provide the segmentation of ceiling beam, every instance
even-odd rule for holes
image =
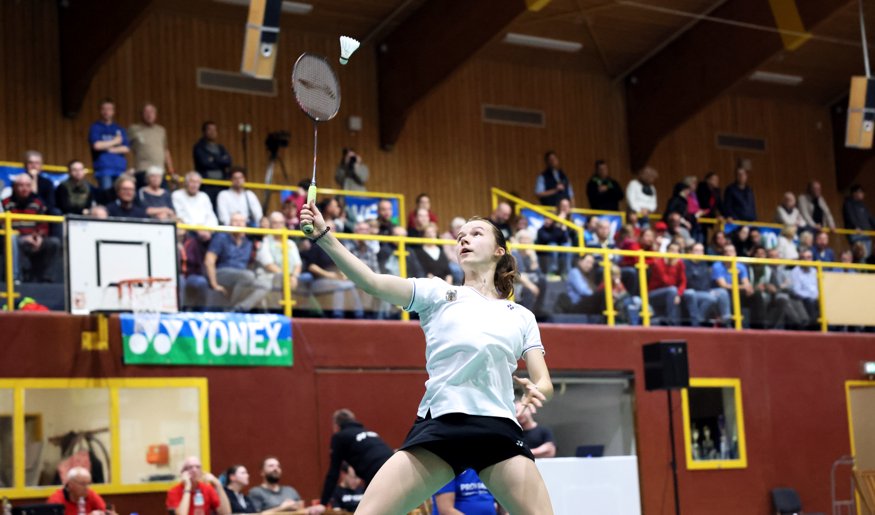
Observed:
[[[644,166],[662,139],[784,48],[781,35],[777,32],[746,29],[740,26],[703,20],[666,46],[663,50],[629,74],[627,80],[627,120],[631,164],[634,170]],[[774,27],[776,22],[769,2],[761,0],[734,0],[721,5],[711,13],[711,17],[758,26]],[[849,0],[794,0],[805,29],[811,31],[834,12],[847,4]]]
[[[525,11],[532,0],[429,0],[415,11],[377,46],[377,59],[380,141],[383,148],[389,150],[397,143],[407,118],[414,106],[424,98],[517,17]]]
[[[61,93],[62,114],[67,117],[74,118],[81,109],[85,97],[93,79],[100,67],[127,38],[146,17],[155,4],[155,0],[66,0],[59,3],[59,26]]]

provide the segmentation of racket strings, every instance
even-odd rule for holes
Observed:
[[[325,60],[314,56],[304,55],[299,59],[294,68],[292,78],[294,94],[302,110],[315,121],[327,121],[334,117],[339,109],[340,103],[340,92],[337,79],[333,71]]]

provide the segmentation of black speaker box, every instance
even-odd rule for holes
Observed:
[[[685,341],[661,341],[656,343],[647,344],[642,347],[643,353],[645,377],[645,389],[649,391],[656,390],[666,390],[686,388],[689,384],[689,373],[687,351],[687,345]]]

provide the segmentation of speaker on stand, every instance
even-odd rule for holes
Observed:
[[[675,507],[675,514],[680,515],[680,506],[673,418],[673,404],[671,390],[689,387],[689,372],[687,352],[687,345],[685,341],[661,341],[656,343],[646,344],[642,348],[645,378],[645,387],[646,391],[665,390],[667,397],[669,429],[671,448],[671,467],[673,480]]]

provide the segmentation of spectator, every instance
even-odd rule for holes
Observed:
[[[613,178],[609,176],[608,164],[603,160],[596,160],[594,166],[595,170],[593,175],[587,184],[587,195],[591,209],[611,211],[619,211],[619,204],[624,198],[624,192],[622,186]]]
[[[202,138],[193,146],[193,157],[196,171],[200,173],[203,178],[213,180],[228,180],[232,159],[225,147],[218,143],[218,131],[217,124],[211,121],[207,121],[202,124]],[[215,206],[218,195],[222,188],[216,185],[207,185],[203,189],[210,199]]]
[[[420,208],[416,210],[416,216],[412,224],[408,225],[407,236],[412,237],[423,237],[425,230],[429,224],[436,222],[431,221],[428,210],[424,208]]]
[[[443,279],[449,284],[453,284],[453,277],[450,269],[449,262],[440,246],[435,244],[426,243],[425,244],[413,246],[412,251],[418,262],[423,274],[419,277],[424,277],[428,278],[437,277]],[[429,223],[426,227],[423,236],[425,238],[437,238],[438,232],[437,226],[433,223]]]
[[[797,260],[799,256],[797,247],[794,241],[797,233],[797,228],[793,225],[785,225],[778,237],[776,248],[779,259]]]
[[[394,216],[394,207],[392,201],[387,199],[382,199],[378,202],[377,211],[377,224],[378,222],[377,234],[384,236],[391,236],[395,227],[397,227],[397,217]],[[395,244],[381,241],[379,244],[378,260],[381,273],[387,273],[386,264],[397,248]]]
[[[555,439],[552,432],[549,428],[540,425],[534,420],[532,411],[528,407],[524,407],[519,401],[515,401],[515,405],[517,416],[517,420],[523,431],[523,440],[536,458],[548,458],[555,457],[556,453]]]
[[[341,465],[340,469],[342,473],[340,479],[333,492],[330,501],[331,507],[336,510],[342,510],[350,513],[354,513],[358,506],[364,494],[365,486],[362,480],[356,473],[353,467],[344,462]]]
[[[249,474],[246,468],[242,465],[233,465],[227,470],[225,475],[227,482],[224,489],[230,505],[231,513],[236,514],[257,513],[254,505],[252,501],[247,495],[243,493],[243,489],[247,487],[249,483]]]
[[[709,172],[705,176],[702,182],[698,184],[695,190],[697,202],[702,211],[702,216],[713,218],[722,218],[723,209],[722,200],[719,184],[719,176],[713,172]]]
[[[110,217],[129,218],[149,218],[149,216],[144,208],[138,204],[136,197],[136,182],[132,175],[127,174],[123,174],[116,179],[115,184],[116,199],[107,205],[107,210]]]
[[[250,310],[269,293],[271,285],[265,279],[257,278],[254,272],[248,269],[252,253],[252,241],[242,232],[228,233],[222,232],[213,235],[204,259],[204,267],[210,288],[229,297],[229,302],[235,310],[246,312]],[[234,227],[245,227],[245,214],[235,213],[231,215],[230,225]]]
[[[808,315],[809,327],[813,327],[819,318],[819,309],[818,300],[819,294],[816,269],[812,266],[796,265],[790,272],[790,291],[794,298],[801,301]],[[813,252],[807,249],[800,252],[800,259],[809,262],[813,261]]]
[[[791,291],[791,280],[790,270],[784,265],[773,266],[771,280],[774,287],[774,299],[772,303],[774,311],[768,315],[773,328],[801,329],[806,327],[809,323],[808,314],[801,300],[794,298]],[[777,258],[777,249],[772,249],[767,252],[769,258]]]
[[[282,235],[268,235],[263,238],[257,250],[255,259],[258,265],[256,272],[257,276],[265,276],[266,280],[271,282],[272,288],[281,291],[283,287],[283,262]],[[293,239],[287,238],[287,246],[288,266],[290,287],[292,291],[297,288],[302,266],[302,261],[298,248]],[[279,230],[285,229],[285,219],[282,213],[275,211],[268,216],[269,229]]]
[[[729,241],[727,238],[725,233],[719,230],[718,230],[712,235],[711,242],[708,248],[706,253],[709,255],[723,255],[723,249]]]
[[[617,321],[620,323],[627,323],[630,325],[640,325],[641,321],[640,315],[642,307],[642,302],[640,296],[630,294],[623,282],[621,269],[617,266],[613,264],[609,264],[611,271],[612,295],[614,308],[617,313]],[[606,299],[606,293],[604,283],[598,287],[599,298]]]
[[[455,246],[447,245],[443,245],[442,248],[444,253],[447,258],[451,272],[453,276],[454,284],[463,284],[464,274],[458,262],[458,256],[456,252]],[[449,231],[440,235],[440,239],[449,239],[454,241],[458,241],[458,233],[461,228],[467,221],[461,217],[454,217],[451,221]],[[533,237],[528,241],[533,242]],[[381,253],[383,251],[381,245]],[[526,217],[519,217],[523,219]]]
[[[429,222],[438,223],[437,217],[431,210],[430,198],[427,193],[422,193],[417,196],[414,208],[408,215],[407,226],[408,230],[417,225],[418,210],[422,209],[426,210],[428,214]]]
[[[518,302],[537,315],[543,311],[543,300],[547,285],[546,275],[542,272],[536,252],[530,249],[521,249],[513,248],[512,254],[517,264],[519,275],[519,285],[516,298]],[[525,230],[521,230],[516,233],[515,239],[517,244],[528,245],[534,242],[531,232]]]
[[[875,230],[875,218],[864,203],[865,193],[861,185],[857,184],[850,187],[850,195],[844,200],[843,212],[846,229],[854,229],[859,231],[855,234],[848,235],[849,243],[861,242],[865,247],[867,256],[872,254],[872,240],[870,235],[864,234],[860,231],[871,231]]]
[[[683,296],[683,303],[689,314],[691,323],[693,327],[703,326],[708,319],[711,312],[716,308],[718,317],[717,322],[721,324],[728,323],[731,317],[729,292],[722,288],[712,287],[711,274],[711,264],[707,261],[692,259],[684,260],[685,266],[686,287]],[[695,243],[690,250],[692,255],[700,256],[704,255],[704,245],[700,243]]]
[[[674,238],[678,239],[682,242],[680,246],[681,248],[685,248],[695,242],[692,233],[698,225],[691,225],[688,220],[683,217],[678,211],[669,212],[665,222],[668,229],[668,233]]]
[[[736,168],[736,180],[726,188],[723,201],[723,214],[731,220],[744,221],[757,221],[755,198],[753,191],[748,182],[748,170],[742,166]]]
[[[338,197],[330,197],[325,199],[318,204],[325,218],[333,223],[334,229],[338,232],[352,232],[354,227],[350,221],[344,216],[344,210],[341,205]]]
[[[218,194],[217,209],[219,222],[223,225],[229,225],[231,213],[243,213],[246,217],[246,225],[250,227],[256,227],[263,216],[262,207],[253,191],[245,189],[246,170],[238,166],[231,167],[230,176],[231,184],[230,188],[222,191]]]
[[[556,216],[573,226],[577,225],[573,219],[571,203],[568,199],[561,199],[557,207]],[[579,236],[577,230],[565,224],[558,224],[563,227],[568,236],[568,241],[562,245],[567,247],[571,246],[576,247],[579,245]],[[561,268],[560,272],[563,276],[573,266],[573,254],[569,252],[565,252],[560,259]],[[590,221],[597,223],[599,218],[590,216]],[[598,245],[599,241],[595,241],[593,245]],[[593,231],[593,236],[596,236],[597,231]],[[608,227],[608,233],[610,233],[610,224]],[[584,238],[586,238],[586,232],[584,232]]]
[[[600,282],[597,275],[598,271],[594,255],[586,254],[578,259],[576,266],[569,271],[566,282],[567,294],[570,304],[564,311],[594,315],[601,314],[604,309],[604,297],[596,293]]]
[[[92,481],[91,473],[85,468],[81,467],[73,467],[67,472],[66,481],[63,488],[58,489],[49,496],[46,502],[50,504],[56,504],[63,505],[65,515],[76,515],[82,513],[86,513],[90,515],[117,515],[113,509],[107,509],[107,505],[101,496],[88,487]],[[84,512],[79,510],[79,500],[84,500]]]
[[[574,203],[574,195],[572,186],[567,176],[559,167],[559,159],[557,154],[553,151],[547,151],[544,156],[546,167],[544,171],[540,173],[536,181],[535,190],[535,194],[539,199],[542,205],[552,206],[556,207],[563,198],[568,200]]]
[[[686,274],[684,262],[676,257],[655,258],[649,265],[650,273],[648,283],[649,299],[656,315],[664,317],[668,325],[676,326],[680,325],[680,313],[681,301],[686,289]],[[667,249],[669,254],[680,254],[680,247],[672,242]]]
[[[695,213],[691,214],[689,208],[692,189],[686,182],[680,182],[674,185],[673,196],[669,199],[666,210],[662,219],[668,223],[669,215],[673,213],[677,213],[683,226],[692,234],[693,228],[697,223],[697,219]]]
[[[719,261],[713,263],[711,276],[714,287],[722,288],[727,291],[731,299],[732,284],[731,263]],[[754,293],[753,287],[750,281],[750,275],[747,266],[739,261],[737,264],[739,292],[742,300],[746,303]],[[724,256],[729,257],[736,257],[736,247],[728,243],[724,248]],[[735,314],[740,317],[740,312]]]
[[[356,473],[367,483],[371,482],[380,468],[392,455],[393,451],[376,432],[368,430],[356,418],[352,411],[346,408],[335,411],[332,416],[333,432],[330,444],[330,460],[329,469],[326,475],[322,492],[321,503],[326,505],[335,490],[341,466],[344,462],[355,468]]]
[[[12,223],[13,230],[17,232],[13,245],[13,267],[17,279],[26,282],[55,282],[57,278],[57,270],[62,249],[60,239],[50,235],[49,223],[19,220]],[[19,214],[36,215],[48,215],[46,206],[32,190],[33,180],[29,174],[23,173],[13,178],[13,194],[2,201],[2,211]]]
[[[822,196],[822,188],[819,181],[811,181],[808,186],[806,193],[799,194],[799,210],[805,222],[806,226],[819,231],[825,227],[835,231],[836,225],[833,216],[825,200]]]
[[[145,173],[145,177],[146,185],[139,189],[137,200],[139,205],[145,209],[148,216],[155,219],[169,221],[175,220],[176,217],[170,192],[162,187],[162,182],[164,178],[164,172],[158,167],[152,166]]]
[[[143,105],[141,112],[141,123],[135,124],[129,128],[130,138],[130,147],[134,154],[134,167],[138,190],[146,185],[146,174],[152,168],[158,168],[163,181],[165,172],[171,174],[174,187],[177,183],[178,178],[175,173],[174,165],[167,141],[166,131],[164,127],[156,123],[157,117],[157,107],[149,101]]]
[[[782,203],[777,207],[775,219],[776,222],[786,226],[793,226],[800,229],[806,226],[806,222],[797,206],[796,197],[793,193],[788,191],[784,193]]]
[[[568,229],[565,225],[556,223],[551,217],[545,217],[543,221],[543,225],[538,229],[535,243],[539,245],[558,246],[564,246],[568,241]],[[546,274],[555,274],[565,271],[560,269],[559,260],[557,253],[538,251],[540,263],[540,267]]]
[[[649,215],[657,211],[657,192],[654,183],[658,176],[657,170],[650,166],[645,166],[638,174],[637,178],[631,180],[627,186],[626,193],[626,197],[627,208],[640,216],[642,225],[649,225]]]
[[[836,262],[834,251],[829,247],[829,233],[822,231],[817,233],[812,251],[814,260],[825,262]]]
[[[67,165],[69,178],[61,183],[55,191],[55,204],[60,213],[65,215],[70,214],[83,215],[91,208],[94,202],[94,195],[92,187],[85,178],[85,170],[84,163],[79,160],[73,160]]]
[[[668,231],[668,225],[662,221],[658,221],[653,225],[655,236],[654,246],[653,250],[662,253],[666,252],[668,244],[672,241],[673,237]]]
[[[107,98],[100,103],[100,119],[92,124],[89,131],[89,144],[92,150],[94,174],[102,190],[107,191],[112,189],[115,179],[127,171],[127,161],[125,156],[129,151],[129,142],[125,129],[114,122],[115,108],[114,102]]]
[[[25,172],[29,174],[33,180],[34,192],[44,204],[49,214],[58,214],[55,210],[55,185],[53,181],[47,177],[43,175],[43,155],[39,152],[34,150],[30,150],[25,153],[24,160],[24,164]]]
[[[489,219],[502,233],[507,240],[512,236],[512,231],[510,221],[513,214],[512,209],[509,203],[501,201],[490,215]]]
[[[496,513],[496,506],[495,499],[473,469],[468,468],[435,493],[433,497],[434,510],[432,515],[492,515]]]
[[[853,243],[851,250],[853,258],[852,261],[853,263],[862,264],[866,264],[867,252],[865,245],[864,246],[863,242],[858,241]]]
[[[186,233],[182,236],[177,239],[183,243],[179,246],[180,280],[179,289],[182,293],[182,304],[187,307],[202,307],[206,306],[209,284],[204,263],[212,235],[209,231],[199,231]]]
[[[102,219],[104,220],[109,218],[108,212],[105,206],[98,204],[94,204],[87,214],[92,218],[97,219]]]
[[[173,192],[171,198],[178,221],[185,224],[214,227],[219,225],[209,196],[205,193],[200,191],[202,177],[197,171],[190,171],[185,176],[184,188]]]
[[[751,237],[751,226],[743,225],[735,229],[730,235],[730,240],[736,251],[736,255],[745,257],[749,257],[753,254],[754,246]]]
[[[804,231],[799,234],[799,238],[798,249],[800,253],[805,250],[810,250],[814,248],[814,236],[812,232],[808,231]]]
[[[595,234],[595,238],[592,244],[593,247],[605,249],[615,249],[615,244],[614,240],[611,236],[611,223],[605,218],[599,218],[596,223]],[[619,257],[617,256],[606,256],[608,261],[612,261]],[[600,261],[604,258],[600,254],[597,260]],[[569,230],[569,238],[575,233]]]
[[[378,256],[379,252],[379,243],[373,240],[363,240],[347,240],[342,242],[350,251],[354,255],[370,269],[377,273],[381,273]],[[370,223],[366,221],[360,220],[354,225],[354,233],[361,235],[374,235]]]
[[[282,203],[281,212],[284,218],[285,229],[296,230],[300,228],[299,212],[297,205],[292,197],[289,197]]]
[[[341,190],[358,191],[366,191],[365,183],[369,180],[369,171],[368,166],[364,164],[359,154],[352,148],[343,148],[341,160],[336,169],[335,175],[335,179]]]
[[[229,501],[221,484],[216,477],[209,473],[203,473],[200,460],[192,455],[184,460],[181,473],[181,482],[176,485],[169,490],[166,497],[166,508],[176,515],[192,515],[205,514],[230,515],[231,511]]]
[[[854,259],[854,255],[853,251],[849,249],[844,249],[840,254],[839,262],[843,264],[851,264],[855,263]],[[860,271],[856,269],[844,268],[836,268],[831,271],[842,273],[859,273]]]
[[[279,484],[282,474],[282,469],[279,461],[273,457],[268,457],[263,462],[261,474],[264,480],[260,486],[252,487],[249,494],[258,513],[305,510],[304,502],[296,489],[291,486]],[[321,513],[326,510],[323,505],[307,507],[307,515]]]
[[[303,270],[312,276],[311,290],[314,295],[332,294],[332,317],[337,318],[344,318],[347,294],[352,304],[354,317],[360,319],[364,317],[363,305],[357,289],[352,281],[348,280],[344,274],[337,268],[326,252],[317,245],[311,245],[309,249],[302,253]],[[331,228],[332,223],[328,222]]]

